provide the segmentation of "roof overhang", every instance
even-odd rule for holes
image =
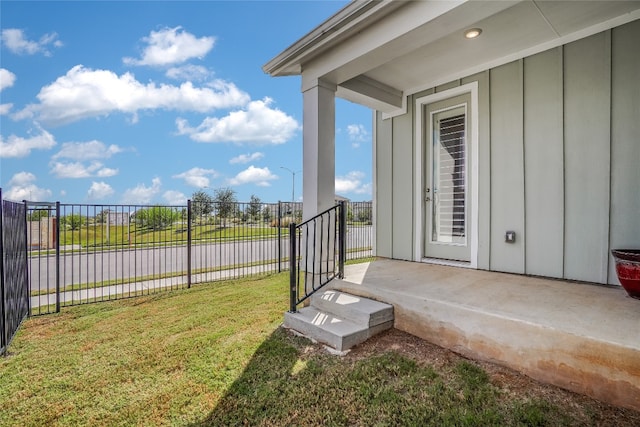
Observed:
[[[357,0],[350,3],[280,54],[264,65],[263,70],[272,76],[302,75],[302,91],[314,86],[320,80],[337,85],[337,96],[356,102],[391,115],[403,113],[408,95],[570,42],[640,18],[640,1],[608,1],[578,0],[568,1],[522,0],[486,1],[462,0],[441,1]],[[464,32],[468,28],[482,28],[482,35],[472,40],[465,39]]]

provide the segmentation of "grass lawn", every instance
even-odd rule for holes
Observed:
[[[85,425],[168,425],[213,426],[242,425],[357,425],[361,426],[432,425],[639,425],[640,414],[615,408],[551,387],[543,386],[504,368],[472,362],[398,331],[391,331],[354,349],[346,357],[331,356],[319,346],[278,328],[288,304],[287,273],[260,278],[223,282],[134,299],[74,307],[55,315],[32,318],[25,322],[9,349],[9,356],[0,360],[0,426]]]

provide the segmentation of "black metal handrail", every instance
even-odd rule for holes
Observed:
[[[343,201],[333,207],[322,212],[300,224],[291,223],[289,227],[290,243],[290,312],[297,312],[297,306],[305,301],[318,290],[337,277],[344,278],[344,265],[346,257],[346,209],[345,202]]]

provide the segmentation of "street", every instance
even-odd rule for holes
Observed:
[[[100,284],[111,284],[143,280],[155,276],[185,275],[187,271],[187,245],[168,245],[161,247],[128,248],[116,250],[67,252],[60,255],[60,287],[64,288],[72,285],[90,288]],[[205,243],[193,242],[191,254],[192,273],[196,273],[203,269],[219,269],[260,264],[272,264],[278,262],[278,238],[273,239],[236,241],[221,243]],[[29,274],[31,291],[50,291],[56,289],[56,259],[54,255],[29,257]],[[371,248],[372,234],[372,226],[349,227],[347,234],[347,248]],[[286,259],[289,254],[289,241],[288,236],[281,239],[281,258]],[[288,264],[283,262],[282,268],[287,270]]]

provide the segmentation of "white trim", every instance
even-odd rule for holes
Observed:
[[[471,141],[470,139],[472,157],[471,166],[471,199],[472,203],[471,216],[470,249],[470,263],[459,263],[472,269],[477,267],[478,256],[479,214],[478,206],[479,200],[478,192],[479,188],[479,132],[478,125],[479,121],[478,100],[478,81],[470,83],[437,93],[415,99],[414,170],[414,261],[422,262],[424,258],[422,241],[423,235],[423,215],[424,203],[422,203],[423,191],[422,173],[423,169],[423,143],[422,139],[423,129],[423,107],[429,104],[464,94],[471,94]],[[460,265],[452,261],[438,260],[438,263],[448,263],[444,265]],[[429,262],[436,261],[429,258]]]
[[[475,269],[478,267],[468,262],[451,260],[434,258],[423,258],[418,261],[429,264],[439,265],[464,268]]]
[[[377,142],[377,128],[376,111],[372,109],[372,151],[373,149],[372,158],[372,253],[375,257],[377,253],[377,212]]]
[[[401,108],[388,113],[384,112],[382,112],[382,119],[385,120],[402,115],[406,114],[407,112],[408,96],[404,96],[404,94],[401,96],[402,100],[402,104]]]

